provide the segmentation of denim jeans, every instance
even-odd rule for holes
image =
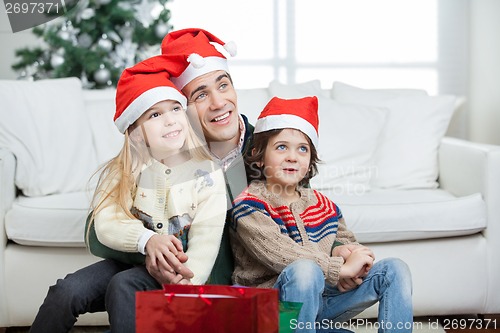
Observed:
[[[83,268],[57,281],[55,285],[50,287],[47,295],[30,329],[30,333],[65,333],[71,330],[79,315],[89,312],[95,312],[108,311],[111,332],[135,332],[135,292],[141,290],[149,290],[162,288],[143,266],[133,266],[110,260],[104,260]]]
[[[407,265],[399,259],[390,258],[376,262],[360,286],[347,292],[341,292],[335,287],[325,284],[323,272],[315,262],[308,260],[299,260],[286,267],[279,276],[274,287],[279,289],[280,300],[287,301],[302,302],[303,305],[297,321],[289,323],[291,327],[296,329],[295,332],[349,332],[347,321],[379,301],[378,323],[379,333],[385,333],[396,332],[403,333],[412,331],[413,315],[411,274]]]

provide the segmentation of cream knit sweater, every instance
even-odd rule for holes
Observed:
[[[186,253],[189,258],[185,265],[194,273],[193,284],[204,284],[209,276],[218,253],[221,241],[226,214],[226,195],[224,178],[221,170],[211,161],[195,161],[191,160],[173,168],[170,168],[153,159],[150,164],[144,165],[138,179],[138,185],[135,197],[130,203],[131,210],[138,219],[130,219],[118,205],[105,202],[102,209],[97,213],[94,220],[97,237],[101,243],[113,249],[126,252],[138,252],[138,242],[141,236],[149,229],[161,234],[173,234],[180,237],[184,232],[188,232],[187,236],[188,244]]]
[[[300,199],[289,206],[278,196],[268,191],[263,182],[254,181],[235,201],[235,206],[232,214],[231,243],[235,259],[235,270],[233,274],[233,283],[255,287],[272,287],[276,281],[278,276],[285,267],[297,259],[309,259],[314,261],[321,267],[327,283],[334,285],[338,282],[340,268],[343,263],[343,258],[330,256],[333,245],[335,241],[345,244],[357,242],[354,236],[347,228],[339,208],[334,203],[321,193],[312,189],[300,188]]]

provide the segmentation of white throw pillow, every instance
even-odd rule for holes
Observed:
[[[284,84],[276,80],[272,80],[269,85],[269,90],[272,96],[277,96],[284,99],[289,99],[300,98],[308,96],[328,97],[328,94],[322,90],[320,80],[314,80],[301,83],[293,84]]]
[[[331,98],[336,99],[336,96],[341,95],[348,94],[354,92],[359,94],[361,90],[370,94],[374,92],[378,92],[382,93],[383,98],[389,94],[393,94],[393,96],[405,95],[416,96],[428,96],[428,94],[425,90],[417,89],[404,88],[388,89],[364,89],[353,86],[345,83],[339,82],[334,82],[331,91]]]
[[[83,93],[85,109],[85,114],[91,126],[90,126],[94,140],[98,164],[104,164],[119,153],[123,145],[124,140],[124,136],[115,125],[113,120],[116,108],[115,101],[116,89],[104,89],[98,90],[94,89],[92,90],[84,90]]]
[[[333,95],[335,100],[348,103],[356,103],[362,105],[384,107],[390,110],[387,124],[381,139],[380,146],[376,154],[377,174],[372,180],[373,187],[386,188],[415,189],[420,188],[436,188],[438,175],[438,148],[448,126],[454,110],[455,96],[428,96],[417,93],[399,93],[395,91],[367,90],[346,85],[336,81],[333,86]]]
[[[271,99],[267,88],[257,88],[255,89],[241,89],[237,90],[237,94],[238,112],[246,116],[251,124],[255,124],[258,116],[265,106],[269,101]]]
[[[370,180],[373,173],[374,164],[373,157],[389,111],[382,108],[343,103],[319,96],[319,140],[318,153],[322,162],[318,166],[319,174],[311,180],[311,187],[320,190],[331,189],[337,193],[360,194],[370,189]],[[270,91],[273,96],[289,99],[315,95],[312,89],[305,89],[299,85],[281,86],[270,85]],[[316,92],[319,88],[319,80]]]
[[[0,80],[0,146],[12,152],[16,157],[16,174],[15,178],[16,186],[27,196],[41,196],[50,194],[81,191],[86,189],[90,177],[96,170],[97,164],[90,127],[84,113],[84,108],[81,83],[77,78],[67,78],[37,81],[36,82]]]

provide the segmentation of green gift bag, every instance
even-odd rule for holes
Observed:
[[[303,303],[293,302],[279,302],[279,333],[293,333],[295,330],[291,328],[291,321],[297,319],[301,309]]]

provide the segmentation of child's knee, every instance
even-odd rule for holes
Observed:
[[[389,270],[390,270],[397,276],[405,280],[407,280],[411,281],[411,272],[409,266],[402,260],[398,258],[388,258],[383,260],[387,262],[387,263]]]
[[[402,289],[407,289],[407,293],[410,294],[412,293],[412,281],[411,272],[409,266],[402,260],[398,258],[388,258],[381,261],[386,265],[386,277],[393,283],[399,284]]]

